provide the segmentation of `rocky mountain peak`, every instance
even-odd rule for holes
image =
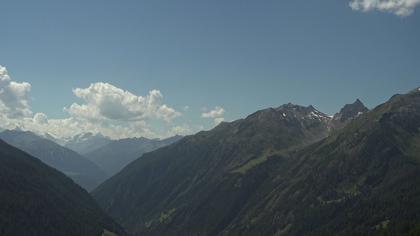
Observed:
[[[318,120],[327,121],[331,119],[328,115],[317,110],[314,106],[310,105],[305,107],[305,106],[296,105],[291,103],[290,103],[280,106],[274,110],[281,113],[282,116],[286,118],[288,116],[294,117],[298,119],[314,119]]]
[[[345,122],[349,120],[353,119],[361,114],[362,114],[366,112],[370,110],[358,99],[353,103],[351,104],[346,104],[340,111],[340,112],[334,115],[333,120],[338,120],[341,122]]]
[[[338,129],[342,128],[349,122],[360,115],[369,111],[369,110],[363,103],[363,102],[358,99],[356,99],[356,101],[350,104],[346,104],[339,112],[334,115],[330,123],[330,127],[333,129]]]

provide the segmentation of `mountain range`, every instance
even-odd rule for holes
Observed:
[[[261,164],[268,161],[269,157],[277,153],[287,153],[325,138],[329,134],[331,117],[316,110],[313,106],[305,107],[289,103],[277,108],[271,108],[259,111],[245,118],[230,123],[223,122],[211,131],[202,131],[195,135],[186,137],[174,144],[146,154],[130,164],[120,172],[100,186],[92,194],[106,211],[122,224],[129,232],[135,235],[217,235],[216,229],[224,222],[241,203],[241,199],[249,195],[248,191],[250,187],[241,189],[231,186],[233,181],[240,187],[240,181],[234,179],[242,177]],[[176,218],[184,222],[174,221]],[[176,226],[177,230],[169,225]]]
[[[0,224],[0,235],[103,235],[107,236],[142,235],[201,235],[205,236],[250,235],[310,235],[420,235],[420,88],[405,94],[394,95],[386,102],[369,111],[359,99],[345,106],[332,117],[311,106],[301,106],[290,103],[258,111],[245,118],[230,122],[223,122],[211,130],[184,137],[177,136],[162,140],[142,138],[116,140],[88,133],[76,136],[66,142],[85,156],[51,141],[54,137],[43,137],[27,131],[7,130],[0,133]],[[90,195],[70,179],[89,190],[93,190]],[[114,175],[97,187],[109,175]]]
[[[70,179],[58,171],[46,165],[39,160],[18,149],[0,140],[0,235],[5,236],[15,236],[20,235],[43,236],[47,235],[62,236],[80,235],[81,236],[107,236],[118,235],[122,236],[126,235],[123,229],[101,210],[100,208],[87,192],[77,185]]]
[[[142,137],[140,138],[131,138],[116,140],[109,141],[107,144],[83,155],[93,162],[106,172],[110,176],[115,174],[128,164],[138,158],[142,156],[143,153],[149,152],[168,145],[180,140],[183,136],[175,136],[165,139],[150,139]]]
[[[76,135],[67,140],[63,140],[61,144],[65,147],[77,152],[78,153],[82,155],[84,155],[95,150],[100,148],[108,144],[113,141],[108,137],[104,136],[101,133],[95,134],[89,132]]]
[[[390,100],[370,111],[358,100],[354,104],[346,105],[335,117],[330,117],[310,106],[306,107],[290,104],[258,111],[244,119],[222,123],[212,130],[185,137],[178,142],[149,153],[131,163],[120,172],[98,187],[92,194],[106,212],[123,225],[128,232],[135,235],[418,235],[420,231],[420,155],[420,90],[415,90],[407,94],[393,96]]]
[[[98,185],[107,178],[107,174],[95,164],[86,158],[77,153],[54,142],[28,131],[14,130],[6,130],[0,133],[0,139],[1,139],[9,144],[22,150],[39,159],[46,164],[62,172],[71,178],[82,187],[89,191],[94,189]]]

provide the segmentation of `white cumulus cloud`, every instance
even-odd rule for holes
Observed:
[[[378,10],[384,12],[389,12],[399,16],[408,16],[412,14],[417,6],[420,5],[420,0],[352,0],[349,4],[352,9],[366,12],[374,10]]]
[[[207,112],[204,112],[201,114],[202,118],[210,118],[214,119],[214,122],[216,125],[224,121],[224,117],[223,117],[225,112],[224,108],[220,106],[216,106],[215,108]]]
[[[19,83],[11,80],[11,79],[6,68],[0,65],[0,112],[10,118],[21,117],[27,117],[33,115],[29,105],[29,99],[28,94],[31,88],[30,84],[26,82]]]
[[[49,134],[59,139],[64,140],[75,135],[86,132],[99,133],[112,138],[116,139],[142,136],[151,138],[164,137],[173,133],[186,134],[193,131],[186,125],[180,126],[171,122],[182,113],[163,103],[163,94],[158,90],[152,90],[144,96],[137,95],[107,83],[100,82],[92,84],[86,88],[77,88],[73,90],[74,95],[81,100],[79,103],[74,103],[64,109],[70,116],[59,119],[52,119],[42,112],[33,113],[29,105],[29,93],[32,86],[28,83],[24,82],[20,83],[12,81],[5,67],[0,66],[0,128],[5,129],[12,129],[17,128],[34,132],[40,134]],[[151,127],[157,128],[162,127],[174,127],[166,130],[157,131]],[[151,126],[149,122],[154,123]]]
[[[217,106],[215,108],[207,112],[202,113],[202,117],[205,118],[217,118],[223,116],[225,111],[223,107]]]
[[[168,122],[181,115],[181,113],[163,103],[163,96],[159,90],[152,90],[145,96],[137,96],[132,93],[116,87],[107,83],[98,82],[90,85],[88,88],[78,88],[73,90],[73,93],[79,98],[83,99],[83,104],[73,103],[70,107],[65,109],[70,114],[75,117],[84,118],[90,120],[101,120],[105,119],[127,121],[142,120],[148,118],[155,118],[164,120]]]

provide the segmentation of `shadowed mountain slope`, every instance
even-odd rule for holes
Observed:
[[[406,95],[396,95],[388,102],[357,118],[343,129],[320,142],[303,149],[289,158],[279,157],[273,158],[272,166],[260,166],[263,169],[271,168],[270,176],[254,190],[255,195],[253,199],[244,204],[241,212],[219,235],[400,235],[419,235],[420,231],[420,160],[420,91],[416,90]]]
[[[242,176],[259,164],[267,160],[267,157],[277,150],[284,151],[322,139],[327,135],[329,117],[311,107],[303,107],[291,104],[287,104],[275,109],[271,108],[257,112],[244,119],[229,123],[222,123],[213,130],[186,137],[174,144],[146,154],[126,167],[118,174],[99,187],[93,194],[102,206],[131,232],[141,235],[151,233],[156,235],[175,234],[184,235],[186,229],[195,226],[197,231],[210,233],[226,221],[230,220],[244,196],[248,196],[247,189],[241,189],[231,188],[230,176]],[[173,217],[182,218],[183,222],[174,229],[165,224],[172,222]],[[159,227],[168,227],[166,231]]]
[[[115,232],[120,235],[126,235],[121,227],[103,212],[87,192],[73,182],[72,180],[53,168],[49,167],[37,159],[11,146],[0,140],[0,235],[5,236],[27,235],[40,236],[69,236],[73,235],[90,236],[100,236],[104,230]]]
[[[106,179],[106,174],[101,169],[88,159],[73,151],[57,144],[49,140],[36,135],[36,134],[27,131],[7,130],[0,133],[0,138],[11,145],[16,147],[28,153],[33,156],[38,158],[46,164],[64,173],[73,179],[77,183],[89,191],[94,188]]]
[[[417,235],[420,231],[420,132],[420,90],[415,90],[408,94],[394,96],[387,102],[370,111],[353,118],[343,129],[334,131],[327,137],[330,119],[310,107],[304,108],[289,104],[276,109],[267,109],[253,114],[245,119],[222,124],[210,131],[187,137],[174,144],[143,156],[95,190],[93,194],[103,208],[135,235],[338,235]]]

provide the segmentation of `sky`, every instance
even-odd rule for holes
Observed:
[[[302,105],[314,105],[319,111],[332,115],[345,104],[359,98],[371,109],[397,93],[403,93],[420,86],[420,0],[325,0],[321,1],[293,0],[210,0],[155,0],[145,1],[137,0],[113,1],[109,0],[71,1],[42,0],[36,1],[2,0],[0,16],[0,128],[18,127],[40,133],[47,132],[62,139],[83,132],[99,132],[113,138],[136,137],[165,137],[177,134],[185,135],[213,127],[222,121],[230,121],[245,117],[257,110],[290,102]]]

